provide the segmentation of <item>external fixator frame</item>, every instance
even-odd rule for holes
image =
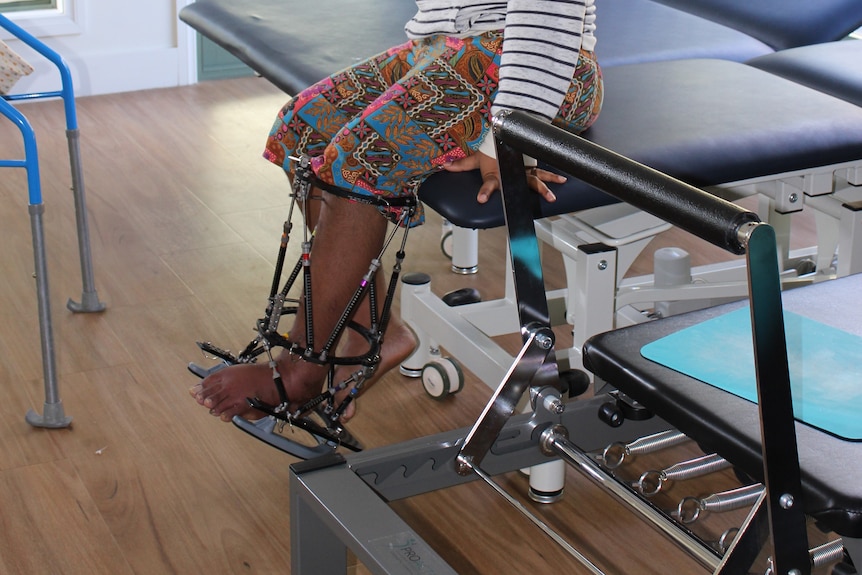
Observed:
[[[309,156],[291,158],[295,166],[288,217],[284,224],[272,283],[264,316],[256,321],[256,337],[237,355],[208,342],[198,342],[198,346],[206,353],[220,360],[221,364],[209,369],[190,364],[189,369],[201,378],[230,365],[257,362],[260,356],[266,355],[279,397],[278,405],[269,404],[257,398],[248,398],[249,405],[269,417],[254,423],[236,415],[233,421],[241,429],[282,450],[305,459],[319,455],[340,446],[356,451],[362,450],[339,420],[378,368],[383,338],[391,316],[391,308],[404,258],[410,220],[416,212],[418,201],[414,194],[391,199],[329,185],[319,180],[312,170]],[[381,208],[401,208],[396,226],[387,235],[380,253],[371,262],[326,341],[319,347],[314,336],[314,325],[311,256],[314,231],[310,231],[306,222],[309,201],[322,199],[312,193],[316,187],[343,199]],[[326,388],[318,395],[293,409],[271,349],[278,347],[282,348],[300,360],[327,367]],[[374,278],[382,264],[383,255],[401,229],[401,238],[386,293],[381,307]],[[292,217],[297,206],[303,217],[303,237],[300,257],[287,276],[283,278],[288,245],[293,228]],[[368,344],[368,350],[359,356],[340,356],[335,349],[347,328],[356,331]],[[289,334],[279,331],[281,316],[301,314],[305,323],[305,343],[292,340]],[[290,440],[276,432],[286,424],[307,431],[319,444],[315,447],[308,447]],[[353,320],[357,308],[367,296],[369,307],[368,328]],[[336,369],[341,366],[357,366],[345,380],[335,381]],[[349,392],[339,404],[335,400],[335,395],[349,387]],[[301,290],[294,289],[301,275]]]

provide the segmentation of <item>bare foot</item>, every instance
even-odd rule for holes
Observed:
[[[239,415],[248,419],[260,419],[264,414],[252,408],[248,403],[247,398],[257,398],[266,403],[276,405],[280,402],[271,367],[266,363],[233,365],[211,374],[190,388],[189,392],[199,404],[209,409],[210,413],[224,421],[231,421],[234,416]],[[283,353],[277,361],[287,395],[292,402],[300,403],[308,400],[320,393],[323,376],[319,374],[319,366],[310,366],[316,372],[311,379],[305,376],[304,381],[317,382],[312,384],[300,383],[297,371],[309,371],[309,364],[292,361],[288,353]]]
[[[267,363],[254,363],[229,366],[208,376],[189,389],[190,395],[213,415],[228,423],[236,414],[251,420],[262,418],[264,414],[248,405],[247,398],[253,397],[275,406],[280,402],[273,378],[272,370]],[[325,377],[320,366],[301,361],[295,361],[288,353],[282,353],[277,361],[287,395],[294,407],[315,397],[321,392]],[[418,343],[411,329],[399,321],[393,320],[388,327],[386,337],[381,349],[381,361],[373,377],[363,384],[363,392],[385,373],[397,366],[413,352]],[[346,356],[364,354],[367,350],[367,343],[362,337],[351,337],[349,333],[341,353]],[[343,381],[355,370],[355,366],[342,366],[336,374],[336,381]],[[344,423],[355,415],[356,404],[352,401],[340,419]],[[337,394],[335,402],[340,403],[348,394],[350,390],[346,388]]]

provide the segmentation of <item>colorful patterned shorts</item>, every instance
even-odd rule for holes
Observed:
[[[305,90],[288,102],[280,112],[268,137],[264,157],[288,171],[293,170],[289,157],[304,154],[311,156],[314,173],[325,183],[358,192],[393,198],[416,193],[422,182],[445,163],[474,154],[490,128],[490,108],[497,89],[502,36],[501,32],[490,32],[477,37],[461,38],[437,37],[421,41],[405,43],[338,73]],[[602,98],[601,72],[592,53],[582,51],[570,89],[554,123],[573,132],[580,132],[590,126],[599,114]],[[383,209],[390,221],[399,221],[401,207]],[[409,225],[423,222],[421,207]]]

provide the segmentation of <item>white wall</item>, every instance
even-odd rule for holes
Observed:
[[[177,19],[178,10],[192,0],[65,0],[62,11],[51,13],[29,13],[7,14],[17,24],[61,55],[71,70],[76,96],[83,96],[182,85],[194,82],[196,77],[192,31]],[[21,42],[3,33],[4,41],[35,67],[35,72],[19,81],[12,93],[55,91],[60,85],[56,67]]]

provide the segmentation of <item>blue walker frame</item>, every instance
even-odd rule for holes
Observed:
[[[34,256],[45,393],[44,409],[41,415],[31,409],[25,416],[26,421],[35,427],[64,428],[70,425],[72,418],[65,415],[58,390],[46,260],[42,217],[44,210],[41,188],[38,155],[35,133],[26,117],[9,102],[60,97],[64,102],[67,135],[69,150],[83,288],[80,302],[68,299],[67,308],[74,312],[102,312],[106,307],[99,299],[95,288],[83,180],[80,157],[79,137],[72,79],[68,66],[60,55],[0,13],[0,26],[54,64],[60,72],[62,89],[58,91],[4,95],[0,100],[0,113],[19,127],[24,143],[24,159],[0,159],[0,168],[22,168],[26,169]]]

